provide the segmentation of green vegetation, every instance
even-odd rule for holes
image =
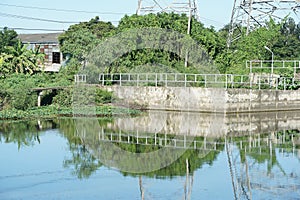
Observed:
[[[14,73],[32,74],[35,72],[41,71],[40,70],[39,64],[42,64],[44,59],[44,55],[40,53],[38,49],[34,50],[28,50],[26,45],[23,45],[19,39],[18,41],[16,32],[12,30],[8,30],[5,28],[0,34],[0,78],[6,77],[8,75]]]
[[[0,34],[0,109],[2,118],[12,118],[9,113],[15,112],[16,115],[22,116],[32,112],[37,104],[37,92],[32,90],[33,88],[46,87],[65,86],[64,89],[46,91],[42,98],[42,105],[51,106],[50,111],[53,107],[70,109],[74,101],[73,97],[75,92],[72,87],[75,73],[89,66],[87,59],[92,49],[110,37],[132,29],[153,27],[173,30],[184,35],[187,35],[187,16],[173,13],[161,13],[142,16],[134,15],[123,17],[117,27],[108,22],[100,21],[98,16],[89,21],[73,25],[59,37],[60,48],[67,62],[61,69],[59,73],[44,73],[39,66],[44,63],[44,55],[40,53],[39,49],[28,50],[26,45],[22,44],[18,38],[18,34],[13,30],[3,29]],[[207,28],[201,23],[192,18],[190,37],[200,45],[217,67],[221,73],[243,74],[248,75],[250,70],[245,67],[246,60],[271,60],[271,55],[263,46],[268,46],[275,54],[274,60],[300,60],[300,28],[292,18],[287,18],[278,23],[270,19],[266,26],[258,27],[247,35],[242,33],[241,38],[233,43],[229,49],[226,44],[229,25],[217,31],[212,27]],[[185,59],[173,52],[164,51],[160,49],[138,49],[127,53],[115,60],[109,62],[106,71],[110,73],[121,72],[139,72],[145,70],[156,72],[160,71],[161,66],[166,66],[161,70],[170,72],[197,73],[197,68],[190,63],[185,67]],[[111,103],[114,98],[111,94],[99,89],[93,89],[95,99],[91,99],[87,94],[87,103],[95,102],[97,106]],[[289,66],[284,70],[274,69],[275,73],[292,78],[285,81],[291,82],[294,73],[293,66]],[[298,89],[300,84],[296,82],[290,89]],[[77,97],[79,102],[85,97]],[[92,66],[96,69],[90,71],[97,70],[97,66]],[[241,27],[242,32],[245,32],[243,27]],[[268,73],[267,69],[263,72]]]
[[[74,111],[72,107],[63,107],[52,105],[51,106],[37,107],[30,108],[25,110],[19,110],[14,108],[12,109],[7,109],[0,111],[0,119],[9,120],[30,119],[45,118],[49,118],[70,116],[74,116],[97,117],[111,117],[115,115],[121,116],[124,115],[129,116],[127,115],[134,116],[140,114],[140,111],[126,108],[107,106],[103,106],[93,107],[81,108],[83,109],[82,113],[74,113]],[[85,112],[88,110],[88,113]]]

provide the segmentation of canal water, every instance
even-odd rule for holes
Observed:
[[[0,199],[129,199],[241,199],[300,199],[300,113],[295,112],[283,113],[265,113],[229,115],[164,112],[149,112],[137,117],[117,117],[104,119],[88,118],[60,118],[45,120],[17,121],[0,121]]]

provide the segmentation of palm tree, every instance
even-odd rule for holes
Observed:
[[[38,49],[34,50],[29,50],[27,45],[23,45],[20,40],[19,40],[16,46],[15,47],[9,46],[6,47],[7,51],[7,53],[3,53],[1,56],[3,60],[2,68],[7,69],[4,71],[7,71],[11,73],[25,73],[32,74],[37,71],[40,71],[39,63],[40,65],[44,60],[44,55],[40,53]]]

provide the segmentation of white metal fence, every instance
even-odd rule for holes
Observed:
[[[249,60],[251,61],[246,61],[246,68],[249,68],[250,72],[250,74],[254,72],[258,72],[263,73],[263,72],[273,74],[283,74],[284,72],[293,74],[293,78],[299,80],[300,80],[300,60]]]
[[[144,86],[167,87],[201,87],[208,88],[212,87],[217,88],[231,88],[266,89],[286,90],[291,89],[297,89],[300,85],[300,81],[298,81],[293,78],[281,77],[277,75],[254,74],[246,75],[222,74],[191,74],[169,73],[119,73],[115,74],[99,74],[98,80],[96,82],[90,82],[94,84],[99,84],[105,86],[109,85],[130,86]],[[75,82],[79,83],[80,82],[89,83],[88,77],[83,74],[81,75],[75,75]]]

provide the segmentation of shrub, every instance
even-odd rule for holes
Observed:
[[[57,95],[53,97],[53,99],[52,103],[63,107],[70,107],[72,106],[73,98],[72,100],[73,92],[73,88],[65,88],[67,89],[59,90],[58,89]]]
[[[113,98],[113,93],[108,91],[97,88],[96,90],[95,101],[98,104],[104,104],[111,103],[113,101],[114,97]]]

